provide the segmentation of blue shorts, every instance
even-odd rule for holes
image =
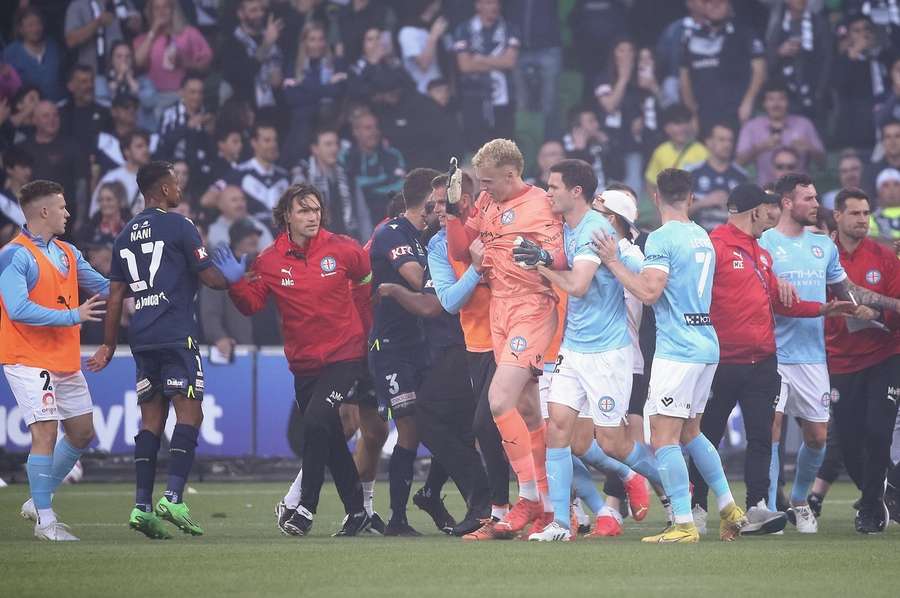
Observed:
[[[136,387],[138,403],[146,402],[161,393],[166,399],[181,395],[191,399],[202,400],[204,389],[204,380],[199,350],[173,347],[146,350],[134,352],[133,356],[136,363],[137,379]]]
[[[369,352],[368,363],[380,411],[385,417],[388,409],[395,420],[415,413],[416,392],[421,384],[427,365],[426,349],[413,347],[409,349],[373,350]]]

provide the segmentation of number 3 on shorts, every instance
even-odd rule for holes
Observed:
[[[388,390],[391,395],[396,394],[399,390],[399,386],[397,382],[397,373],[392,373],[384,377],[388,383]]]

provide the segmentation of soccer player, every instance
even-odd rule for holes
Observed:
[[[886,470],[891,467],[890,450],[900,391],[900,338],[897,332],[878,325],[864,328],[850,327],[844,318],[827,318],[825,322],[826,347],[831,384],[838,398],[832,406],[836,435],[843,454],[843,461],[848,473],[863,493],[855,523],[857,532],[869,534],[883,531],[887,521],[882,503]],[[874,292],[896,298],[900,296],[900,263],[892,251],[869,237],[870,206],[868,196],[859,189],[843,189],[836,195],[834,216],[837,224],[836,244],[841,262],[851,281]],[[896,314],[886,313],[882,319],[895,329],[900,322]]]
[[[787,318],[776,314],[776,344],[781,387],[772,437],[780,437],[781,421],[785,414],[800,419],[803,441],[799,451],[788,516],[800,533],[817,533],[817,521],[807,499],[811,485],[824,458],[830,404],[832,395],[826,360],[823,318]],[[887,297],[851,283],[841,263],[838,249],[829,237],[811,232],[804,227],[815,225],[818,209],[817,193],[812,179],[805,175],[790,173],[776,180],[775,191],[782,203],[782,211],[778,225],[762,234],[759,244],[773,256],[773,269],[778,277],[792,282],[801,300],[824,302],[828,291],[838,299],[880,309],[900,310],[900,300]],[[773,442],[772,453],[773,471],[777,471],[777,444]],[[770,499],[773,498],[776,476],[770,474]]]
[[[172,537],[160,521],[166,519],[188,535],[203,535],[203,529],[192,517],[182,496],[192,465],[203,415],[202,408],[204,377],[197,339],[199,333],[196,315],[195,299],[199,281],[213,289],[226,289],[229,282],[212,263],[194,223],[174,211],[183,197],[171,162],[155,161],[140,168],[136,182],[148,206],[130,221],[116,239],[110,273],[110,289],[103,344],[88,361],[90,371],[100,371],[108,364],[116,349],[123,301],[126,295],[134,296],[135,310],[129,328],[129,343],[136,365],[136,391],[141,413],[141,428],[135,439],[136,500],[129,521],[130,527],[153,539]],[[170,442],[170,458],[167,489],[154,509],[152,505],[157,456],[170,405],[174,406],[177,419]]]
[[[369,343],[368,363],[378,400],[385,414],[389,408],[397,427],[398,438],[389,463],[390,505],[392,514],[384,533],[389,536],[417,536],[422,535],[408,524],[406,512],[413,475],[413,467],[419,440],[415,423],[416,393],[427,365],[427,348],[420,319],[410,314],[392,297],[382,297],[375,305]],[[389,221],[377,229],[372,240],[370,255],[375,293],[382,283],[398,284],[413,292],[422,291],[427,257],[419,237],[426,226],[426,201],[431,193],[431,181],[441,173],[431,169],[415,169],[406,176],[403,192],[406,209],[402,215]],[[433,460],[425,486],[427,495],[438,496],[447,475],[439,461]]]
[[[513,141],[495,138],[480,148],[472,160],[482,191],[476,203],[476,211],[463,224],[456,218],[448,219],[448,243],[451,257],[464,260],[471,242],[479,235],[484,245],[484,258],[478,270],[486,277],[492,293],[490,312],[492,339],[497,367],[489,388],[489,403],[509,460],[519,482],[519,501],[495,526],[495,532],[510,537],[538,518],[546,525],[553,518],[545,502],[547,486],[545,465],[546,453],[545,425],[540,416],[537,379],[543,368],[543,357],[557,329],[556,298],[549,283],[534,270],[524,268],[514,260],[513,250],[518,251],[523,264],[534,266],[539,263],[561,269],[565,267],[561,221],[552,213],[547,193],[522,181],[524,158]]]
[[[650,439],[658,460],[661,482],[672,504],[675,523],[659,534],[643,538],[644,543],[695,543],[700,539],[692,518],[687,467],[682,452],[683,445],[716,495],[720,514],[720,539],[728,541],[735,539],[746,522],[743,511],[735,504],[716,449],[700,431],[700,420],[706,404],[719,356],[718,341],[710,323],[709,312],[714,261],[713,247],[706,232],[688,218],[692,198],[690,173],[677,169],[665,169],[658,176],[654,197],[663,225],[649,235],[645,249],[646,256],[641,272],[635,275],[618,257],[619,249],[615,237],[594,235],[597,252],[610,271],[643,303],[653,305],[657,324],[657,346],[651,370],[650,389],[645,412],[650,421]]]
[[[0,363],[33,440],[26,465],[31,497],[22,507],[22,516],[35,521],[34,534],[39,539],[54,541],[73,541],[78,540],[57,517],[52,507],[52,495],[94,437],[92,400],[80,366],[80,323],[101,320],[105,303],[99,296],[108,294],[109,282],[91,267],[74,246],[56,237],[65,233],[69,214],[61,185],[45,180],[37,180],[22,186],[19,202],[26,220],[25,227],[0,252]],[[76,308],[80,286],[94,295]],[[61,421],[65,434],[57,441],[58,428]]]
[[[294,381],[297,404],[302,413],[303,437],[303,471],[298,502],[289,505],[282,502],[276,507],[280,529],[289,535],[304,536],[310,532],[318,504],[326,466],[330,470],[346,513],[342,528],[334,536],[355,536],[372,525],[363,505],[363,494],[356,467],[347,445],[339,410],[362,374],[365,343],[362,320],[354,300],[354,287],[367,288],[372,275],[368,257],[360,245],[349,237],[333,234],[324,228],[326,213],[321,192],[311,185],[299,184],[290,187],[283,193],[274,210],[273,219],[284,229],[275,242],[260,254],[251,270],[253,280],[243,277],[243,266],[226,247],[218,249],[212,258],[216,266],[238,281],[229,288],[229,296],[241,312],[248,316],[264,308],[271,294],[281,315],[285,352]]]
[[[631,391],[633,351],[628,329],[623,287],[603,265],[591,248],[593,234],[596,230],[615,237],[615,231],[604,217],[590,208],[597,182],[592,166],[581,160],[564,160],[550,168],[548,191],[553,210],[564,217],[565,251],[571,270],[558,272],[538,264],[538,272],[569,296],[563,338],[549,390],[548,405],[550,423],[547,435],[547,467],[550,495],[554,510],[554,521],[528,539],[542,541],[570,540],[569,494],[573,478],[571,441],[579,412],[588,412],[593,420],[596,436],[603,451],[654,479],[658,479],[655,460],[647,447],[630,439],[625,424]]]

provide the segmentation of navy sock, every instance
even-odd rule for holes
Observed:
[[[406,523],[406,507],[408,502],[413,475],[413,469],[416,452],[395,444],[389,463],[390,506],[392,513],[391,522]]]
[[[424,494],[428,497],[435,496],[439,497],[444,485],[449,478],[449,474],[440,462],[433,458],[431,462],[428,474],[424,485],[422,489]]]
[[[160,438],[148,430],[141,430],[134,438],[135,443],[134,452],[134,459],[136,479],[135,505],[146,512],[152,511],[152,498],[156,472],[157,456],[160,446]]]
[[[171,503],[181,503],[184,488],[192,466],[199,433],[199,428],[185,424],[176,424],[172,436],[170,444],[170,459],[167,488],[165,495]]]

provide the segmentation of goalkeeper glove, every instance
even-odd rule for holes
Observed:
[[[538,265],[543,265],[547,267],[552,267],[553,259],[549,252],[543,249],[538,245],[532,241],[517,236],[513,250],[513,258],[520,266],[527,267],[535,267]]]
[[[461,189],[462,171],[458,167],[458,163],[457,158],[453,157],[450,161],[450,167],[448,171],[447,198],[446,212],[451,215],[459,217],[459,207],[458,203],[461,198]]]

